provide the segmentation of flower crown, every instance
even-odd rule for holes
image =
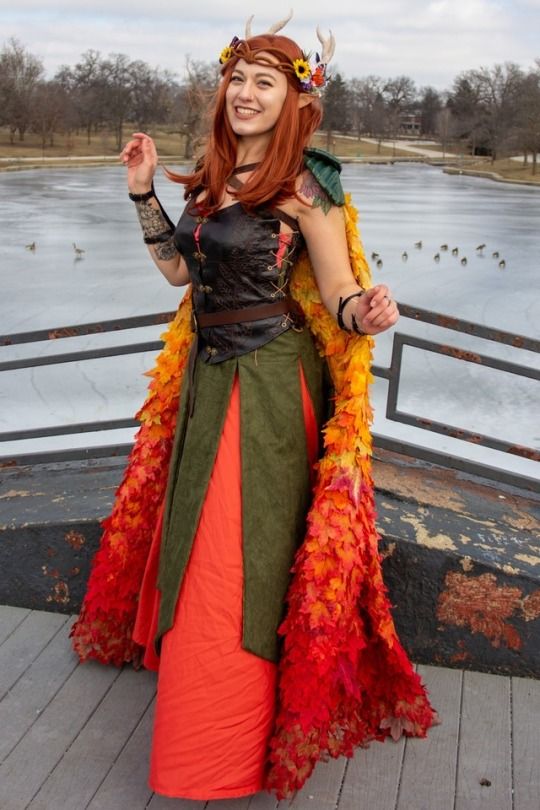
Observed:
[[[301,92],[320,96],[330,77],[326,74],[327,66],[333,55],[335,48],[335,40],[332,34],[327,38],[323,37],[319,27],[317,27],[317,35],[322,47],[322,54],[316,53],[313,60],[310,54],[302,53],[302,57],[292,61],[280,62],[276,67],[295,74],[299,82]],[[252,16],[246,23],[245,39],[241,39],[236,36],[232,39],[231,43],[220,52],[219,63],[224,66],[234,56],[251,57],[254,62],[257,51],[251,51],[247,40],[252,36],[251,27]],[[292,17],[292,10],[288,17],[272,26],[266,33],[274,34],[281,30]],[[271,49],[260,49],[265,50],[273,51]]]

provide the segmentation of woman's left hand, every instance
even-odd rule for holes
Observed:
[[[392,300],[389,289],[384,285],[378,285],[367,290],[363,296],[353,299],[356,303],[354,313],[359,328],[367,334],[376,335],[394,326],[399,318],[399,311],[396,303]]]

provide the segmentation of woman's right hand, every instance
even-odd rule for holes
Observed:
[[[144,133],[133,133],[133,138],[126,145],[120,155],[120,159],[127,168],[127,177],[129,192],[136,194],[144,193],[150,190],[158,163],[158,155],[153,139]]]

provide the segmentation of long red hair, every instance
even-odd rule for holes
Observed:
[[[277,204],[296,195],[296,180],[303,167],[303,151],[321,122],[322,116],[321,105],[317,97],[300,109],[298,105],[298,98],[301,91],[297,77],[290,67],[294,60],[305,58],[295,41],[283,36],[263,34],[247,39],[245,43],[250,53],[263,51],[270,53],[289,68],[283,71],[288,83],[286,99],[266,153],[261,163],[241,189],[234,192],[234,197],[249,209],[266,204]],[[185,184],[185,198],[200,190],[205,189],[204,212],[212,213],[220,207],[227,181],[236,165],[237,147],[237,137],[231,127],[226,114],[225,97],[233,69],[242,56],[235,54],[222,68],[222,78],[216,94],[211,128],[205,152],[193,173],[187,175],[165,172],[172,181]]]

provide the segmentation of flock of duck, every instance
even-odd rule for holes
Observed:
[[[449,244],[441,244],[438,251],[433,255],[433,259],[437,264],[441,258],[441,254],[449,251]],[[506,266],[506,260],[500,257],[499,251],[493,251],[491,256],[493,260],[498,260],[498,265],[499,269],[504,270]],[[371,259],[375,262],[378,269],[383,268],[383,262],[380,254],[374,251],[371,255]],[[476,255],[483,257],[487,245],[484,242],[476,247]],[[460,247],[455,247],[450,250],[451,255],[459,258]],[[414,242],[414,247],[418,250],[423,250],[423,241]],[[408,251],[403,251],[401,257],[403,262],[407,262],[409,257]],[[466,266],[468,262],[467,256],[462,256],[460,259],[461,266]]]
[[[433,259],[437,264],[441,258],[441,253],[449,252],[449,244],[441,244],[438,252],[434,254]],[[493,251],[491,255],[493,260],[498,260],[498,266],[502,271],[506,266],[506,260],[500,258],[499,251]],[[373,251],[370,258],[375,262],[378,269],[383,268],[383,261],[379,253]],[[86,251],[73,243],[72,244],[76,259],[82,259]],[[476,246],[476,256],[484,256],[484,251],[487,247],[485,243]],[[35,252],[37,246],[35,241],[26,245],[25,248],[31,252]],[[452,256],[459,257],[459,247],[455,247],[450,250]],[[401,257],[403,262],[407,262],[409,257],[408,251],[403,251]],[[414,242],[414,247],[418,250],[423,249],[423,241]],[[467,256],[461,256],[460,261],[461,265],[466,266],[468,262]]]
[[[73,248],[75,255],[76,260],[82,259],[85,253],[85,250],[77,246],[76,243],[72,243]],[[36,252],[37,245],[35,241],[24,246],[26,249],[32,252]]]

